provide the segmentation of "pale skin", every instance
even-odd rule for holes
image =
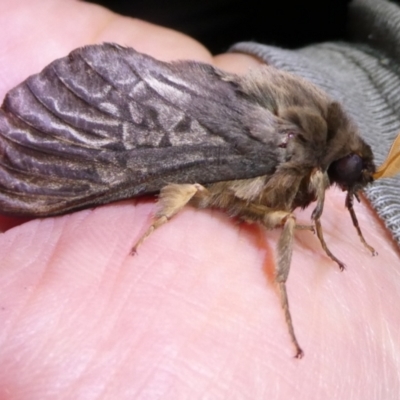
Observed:
[[[400,390],[398,375],[400,368],[400,270],[399,253],[376,214],[364,200],[354,208],[366,239],[380,254],[373,258],[360,242],[344,205],[345,194],[337,190],[327,192],[322,220],[325,239],[331,251],[347,265],[344,273],[327,257],[315,235],[306,231],[296,232],[292,265],[287,284],[295,331],[305,353],[303,360],[295,359],[278,296],[273,284],[274,250],[280,231],[267,231],[236,223],[220,211],[185,209],[146,240],[134,257],[129,254],[131,247],[146,230],[155,209],[154,199],[124,201],[59,217],[21,222],[7,217],[0,220],[3,229],[15,226],[0,237],[0,398],[15,399],[248,399],[395,398]],[[242,72],[257,65],[257,61],[247,56],[228,54],[213,58],[201,44],[179,33],[133,19],[123,18],[97,6],[65,0],[2,0],[0,4],[1,33],[0,40],[1,58],[0,95],[53,60],[82,45],[110,41],[130,46],[164,60],[188,58],[209,62],[231,71]],[[313,206],[306,213],[297,213],[299,223],[308,224]]]

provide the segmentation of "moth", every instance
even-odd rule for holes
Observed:
[[[289,309],[286,286],[291,260],[295,229],[314,229],[325,253],[343,269],[345,265],[331,253],[325,242],[321,225],[325,192],[331,185],[337,185],[346,192],[346,206],[361,240],[371,252],[375,253],[363,238],[353,207],[353,200],[364,187],[375,179],[391,175],[400,169],[399,144],[395,145],[386,163],[377,171],[370,146],[361,138],[356,127],[340,105],[319,88],[302,78],[266,65],[243,76],[227,73],[206,64],[190,61],[166,63],[116,44],[104,44],[82,47],[55,61],[8,92],[0,109],[0,212],[4,214],[33,217],[46,217],[146,194],[159,194],[157,209],[152,225],[134,247],[133,252],[153,230],[167,222],[187,204],[201,209],[210,207],[225,210],[230,216],[271,229],[279,227],[282,231],[277,247],[275,280],[281,295],[281,301],[289,331],[298,359],[304,354],[296,338]],[[315,201],[311,226],[298,225],[293,212],[297,208],[305,208]]]

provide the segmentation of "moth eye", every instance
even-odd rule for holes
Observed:
[[[328,170],[328,174],[331,180],[332,181],[338,183],[339,185],[348,187],[353,185],[361,180],[363,166],[363,162],[361,157],[356,154],[351,154],[333,162],[330,166]]]

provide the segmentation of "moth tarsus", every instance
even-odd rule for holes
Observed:
[[[132,256],[136,256],[138,254],[137,249],[137,245],[136,245],[132,247],[129,254]]]
[[[293,344],[295,348],[295,358],[300,359],[304,357],[304,352],[300,346],[298,342],[295,334],[293,325],[289,308],[289,304],[286,287],[285,283],[278,283],[278,287],[280,295],[280,299],[284,313],[286,322],[288,327],[289,334],[292,340]]]
[[[325,253],[344,270],[344,264],[331,253],[324,240],[320,219],[322,214],[326,189],[335,184],[348,193],[346,204],[361,241],[373,252],[362,235],[352,204],[353,197],[375,178],[391,176],[399,169],[399,144],[393,146],[386,163],[376,172],[371,149],[364,141],[340,104],[305,79],[269,66],[264,66],[243,76],[227,73],[209,65],[191,61],[165,63],[131,49],[109,43],[83,47],[52,63],[41,72],[30,77],[7,94],[0,111],[0,211],[5,214],[33,217],[43,217],[61,214],[118,200],[161,192],[153,223],[131,251],[136,254],[138,246],[156,229],[168,221],[187,204],[199,208],[213,207],[224,210],[231,216],[245,221],[258,223],[268,229],[282,228],[277,250],[276,278],[288,328],[299,359],[303,354],[294,332],[286,290],[286,283],[290,267],[295,229],[310,229],[297,223],[292,211],[317,201],[312,216],[314,229]]]

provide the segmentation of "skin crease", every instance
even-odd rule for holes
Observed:
[[[399,392],[400,349],[399,328],[400,276],[399,255],[384,227],[365,201],[354,206],[365,237],[378,250],[379,257],[371,257],[359,241],[344,206],[344,194],[336,189],[328,192],[322,220],[326,240],[332,252],[346,263],[348,269],[342,273],[324,253],[316,237],[311,232],[297,232],[291,271],[288,280],[288,293],[296,333],[305,353],[303,360],[296,360],[272,280],[274,247],[280,231],[266,232],[237,223],[218,210],[198,211],[188,208],[151,236],[133,257],[128,255],[130,248],[147,227],[154,208],[154,199],[124,201],[55,218],[40,219],[27,222],[6,218],[0,220],[2,228],[17,225],[0,236],[0,399],[7,399],[266,399],[396,399]],[[137,20],[119,16],[97,6],[67,0],[2,0],[0,4],[1,36],[0,91],[2,98],[6,91],[53,60],[84,44],[114,41],[162,59],[189,58],[215,63],[219,67],[238,73],[258,64],[251,57],[229,54],[212,58],[205,48],[187,36]],[[311,209],[299,214],[299,222],[308,223]]]

